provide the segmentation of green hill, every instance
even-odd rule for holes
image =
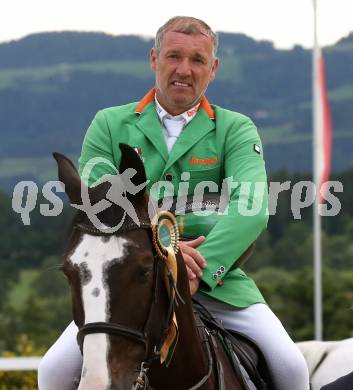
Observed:
[[[51,152],[57,150],[77,158],[85,132],[96,111],[102,108],[139,100],[153,84],[154,80],[148,64],[148,54],[153,41],[135,36],[112,36],[100,33],[63,32],[35,34],[17,41],[0,44],[0,129],[2,140],[0,144],[0,188],[7,187],[20,178],[30,177],[42,180],[52,175]],[[207,94],[210,101],[233,110],[242,112],[253,118],[258,127],[264,142],[267,166],[270,173],[279,169],[311,171],[311,52],[298,46],[290,50],[276,50],[271,42],[254,40],[242,34],[220,33],[220,65],[216,80],[210,86]],[[353,89],[353,34],[325,49],[327,80],[334,124],[333,171],[342,170],[353,165],[353,129],[352,125]]]

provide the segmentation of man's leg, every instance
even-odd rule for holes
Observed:
[[[256,304],[244,309],[237,309],[231,306],[208,297],[204,294],[199,293],[194,297],[205,305],[214,316],[223,322],[225,328],[243,333],[253,339],[261,350],[265,358],[277,390],[309,390],[309,375],[307,366],[304,358],[299,349],[291,339],[283,327],[279,320],[266,304]]]
[[[77,388],[77,385],[80,378],[82,363],[82,357],[76,339],[77,331],[78,331],[76,326],[73,321],[65,330],[59,338],[47,352],[40,362],[38,369],[38,390],[72,390]]]

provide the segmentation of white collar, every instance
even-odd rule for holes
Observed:
[[[157,98],[155,94],[155,102],[156,110],[162,124],[163,124],[165,119],[171,119],[177,121],[182,121],[184,122],[184,126],[188,124],[196,115],[197,114],[200,103],[197,104],[192,108],[178,115],[174,116],[170,114],[162,107]]]

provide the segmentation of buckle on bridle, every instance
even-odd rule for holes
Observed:
[[[134,385],[133,390],[146,390],[148,387],[149,383],[147,373],[149,369],[148,364],[147,366],[146,362],[142,362],[141,365],[139,374],[136,380]]]

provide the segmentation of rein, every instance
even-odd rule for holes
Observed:
[[[166,323],[163,327],[160,340],[153,348],[151,353],[148,353],[148,338],[147,331],[154,305],[157,301],[157,291],[159,271],[159,266],[162,262],[165,271],[167,267],[168,268],[164,260],[166,251],[161,246],[159,241],[153,234],[154,260],[154,274],[152,299],[147,317],[144,326],[143,331],[137,330],[118,323],[104,322],[93,322],[85,324],[78,329],[77,340],[82,354],[83,352],[83,344],[85,336],[89,334],[103,333],[115,336],[121,336],[129,338],[143,345],[145,350],[145,358],[141,364],[139,374],[133,386],[133,390],[147,390],[149,385],[147,374],[151,363],[160,356],[162,348],[168,335],[168,330],[172,326],[174,310],[174,304],[178,297],[181,302],[184,303],[176,288],[176,282],[171,272],[167,269],[168,283],[169,304]],[[132,230],[141,229],[153,230],[150,220],[141,218],[140,226],[136,225],[133,221],[125,222],[123,226],[119,229],[119,233],[125,233]],[[79,223],[74,226],[75,229],[87,234],[97,236],[113,236],[116,232],[104,232],[104,229],[98,229],[94,227]],[[209,347],[207,345],[208,369],[207,374],[193,386],[188,390],[196,390],[206,383],[212,373],[212,358]],[[161,213],[166,216],[166,211]],[[178,233],[176,239],[178,242]]]

